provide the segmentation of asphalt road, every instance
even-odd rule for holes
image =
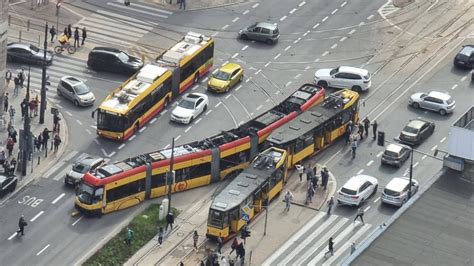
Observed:
[[[1,260],[13,265],[33,264],[70,264],[75,262],[124,224],[129,217],[143,206],[104,216],[100,220],[69,216],[73,210],[73,192],[63,186],[62,177],[70,164],[85,153],[106,157],[112,160],[120,160],[128,156],[160,149],[169,145],[173,136],[180,144],[203,138],[233,127],[259,114],[279,102],[300,85],[312,81],[315,69],[341,65],[364,66],[374,74],[372,87],[368,93],[361,94],[366,104],[360,108],[362,116],[376,117],[381,129],[385,131],[388,139],[395,137],[410,118],[421,116],[435,121],[437,127],[434,135],[417,148],[432,155],[435,144],[440,149],[445,148],[449,125],[472,103],[465,91],[473,89],[466,72],[452,69],[452,58],[457,51],[462,38],[472,33],[472,29],[464,31],[443,46],[453,36],[443,35],[438,38],[419,38],[412,40],[417,34],[433,36],[432,28],[424,28],[412,20],[430,5],[410,9],[392,19],[401,27],[409,25],[411,34],[398,35],[399,31],[381,18],[377,11],[384,1],[361,1],[311,2],[261,1],[221,8],[173,14],[160,19],[159,24],[136,41],[138,46],[146,43],[148,50],[169,47],[183,32],[196,31],[213,35],[216,41],[215,67],[227,61],[237,61],[245,67],[245,79],[238,87],[223,95],[210,95],[210,105],[207,112],[188,127],[169,122],[169,112],[164,112],[131,140],[122,144],[97,138],[90,114],[93,108],[78,108],[55,95],[52,89],[47,95],[61,106],[70,130],[70,144],[63,160],[43,178],[17,195],[0,208],[2,212],[0,238],[10,240],[0,242]],[[370,140],[365,140],[360,145],[357,158],[352,161],[342,143],[337,143],[318,156],[318,161],[327,163],[340,186],[351,176],[361,171],[379,178],[379,193],[392,176],[404,176],[408,163],[399,169],[380,166],[379,152],[383,150]],[[58,68],[50,70],[50,75],[57,78],[68,73],[83,76],[96,95],[97,104],[127,77],[89,72],[83,59],[75,61],[72,68],[58,59]],[[437,114],[412,109],[405,104],[410,93],[432,89],[449,91],[457,102],[457,110],[453,115],[441,117]],[[282,37],[275,46],[236,40],[236,32],[254,21],[269,21],[278,23]],[[381,205],[376,196],[364,206],[367,210],[366,219],[370,224],[380,224],[397,209]],[[462,10],[453,7],[449,13],[447,6],[436,7],[419,18],[428,21],[437,29]],[[415,178],[422,183],[439,168],[441,162],[416,154]],[[133,13],[104,1],[94,2],[94,8],[148,21],[149,17],[142,13]],[[175,199],[183,209],[211,187],[178,194]],[[24,214],[29,222],[24,238],[12,237],[20,214]],[[349,218],[354,216],[355,208],[337,207],[335,211],[337,215]],[[204,80],[193,90],[206,93]],[[435,21],[441,12],[446,19]],[[16,255],[22,250],[21,259]],[[419,48],[425,52],[416,54]],[[92,8],[85,3],[84,8]],[[149,23],[158,23],[155,19]]]

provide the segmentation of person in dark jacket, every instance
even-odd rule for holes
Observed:
[[[167,224],[165,230],[166,231],[168,230],[168,226],[172,227],[171,228],[171,230],[173,230],[174,216],[172,212],[171,211],[167,214],[166,218]]]
[[[366,117],[363,121],[365,132],[365,136],[368,137],[370,125],[370,120]]]
[[[4,112],[8,112],[9,103],[9,99],[8,96],[10,95],[7,93],[9,92],[5,93],[4,100]]]
[[[321,174],[322,186],[325,191],[327,188],[328,181],[329,177],[329,173],[328,172],[327,167],[323,167],[322,171],[321,169]]]
[[[22,121],[25,117],[26,113],[29,106],[29,103],[27,99],[25,97],[21,103],[20,102],[21,111]]]
[[[67,28],[67,33],[66,34],[68,38],[71,38],[72,36],[72,26],[70,23]]]
[[[373,135],[373,139],[376,140],[377,136],[377,126],[378,128],[377,122],[375,119],[374,122],[372,124]]]
[[[50,137],[49,136],[50,131],[46,128],[45,128],[42,133],[42,149],[47,149],[48,147],[48,142]]]
[[[50,32],[51,38],[51,43],[55,42],[54,41],[54,38],[57,33],[55,28],[54,25],[50,28],[49,34]]]
[[[79,47],[80,45],[80,41],[79,37],[80,39],[79,31],[78,27],[76,27],[74,33],[74,47]]]
[[[17,164],[17,162],[15,158],[16,157],[13,157],[10,163],[10,175],[13,175],[15,172]]]
[[[58,114],[57,111],[53,116],[53,132],[57,132],[58,134],[60,131],[60,126],[59,122],[61,119]]]
[[[87,32],[86,27],[83,27],[82,30],[82,40],[81,45],[84,45],[85,40],[87,37]]]
[[[27,223],[24,218],[24,215],[22,215],[19,220],[18,227],[19,225],[19,230],[17,230],[17,234],[18,236],[21,232],[22,237],[24,234],[24,227],[27,226]]]

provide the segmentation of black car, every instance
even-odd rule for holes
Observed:
[[[434,131],[435,127],[435,123],[427,120],[419,119],[414,119],[409,122],[403,129],[400,134],[399,138],[400,142],[405,143],[412,145],[417,145],[421,143],[425,139],[432,135]]]
[[[95,47],[89,54],[87,63],[88,67],[96,71],[103,71],[129,75],[136,73],[143,65],[142,60],[136,57],[131,56],[124,52],[120,50],[115,48],[101,47]]]
[[[41,65],[43,61],[44,50],[37,47],[31,44],[25,43],[11,43],[7,45],[7,62],[13,62],[31,64],[36,64]],[[51,66],[53,59],[53,53],[50,51],[46,51],[46,64]]]
[[[16,176],[15,175],[7,176],[0,174],[0,198],[4,196],[10,192],[12,192],[15,190],[18,180]]]
[[[462,49],[456,56],[454,60],[454,65],[458,66],[459,67],[471,69],[474,67],[474,45],[464,45]]]

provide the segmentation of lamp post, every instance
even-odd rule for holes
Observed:
[[[168,209],[171,210],[171,196],[172,184],[174,180],[174,172],[173,168],[174,164],[174,151],[175,139],[173,136],[172,140],[171,151],[170,166],[170,170],[168,173],[167,179],[169,179],[168,184]]]
[[[39,122],[40,124],[44,124],[44,120],[46,105],[46,79],[47,81],[46,72],[46,60],[47,48],[48,28],[48,23],[45,24],[45,28],[44,49],[42,67],[42,78],[41,93],[40,114]]]
[[[413,163],[414,151],[413,147],[411,147],[410,154],[411,159],[410,160],[409,177],[409,185],[408,198],[410,199],[412,195],[412,185],[413,167]]]
[[[28,105],[26,109],[25,107],[24,127],[23,132],[23,140],[21,141],[24,141],[22,147],[22,157],[21,164],[22,162],[21,172],[22,176],[26,176],[27,170],[27,163],[31,147],[30,143],[31,141],[31,128],[30,121],[29,108]],[[29,105],[30,93],[30,71],[31,67],[32,66],[28,65],[28,71],[27,90],[25,99]]]

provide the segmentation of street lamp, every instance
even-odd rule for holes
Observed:
[[[47,48],[48,28],[48,24],[46,21],[45,28],[44,47],[42,67],[42,79],[41,92],[40,113],[39,123],[44,125],[44,120],[46,105],[46,79],[47,81],[46,72],[46,60]]]
[[[174,163],[174,153],[175,139],[173,136],[172,140],[171,151],[170,165],[170,169],[167,176],[168,184],[168,208],[171,212],[171,196],[172,184],[175,178],[175,173],[173,169]]]
[[[24,141],[24,145],[23,143],[22,148],[21,172],[22,176],[26,176],[27,169],[27,163],[29,155],[31,151],[31,128],[30,121],[29,108],[28,105],[26,109],[25,107],[24,127],[23,132],[23,139],[20,141]],[[29,63],[28,68],[28,72],[27,89],[26,96],[25,98],[29,105],[30,93],[30,71],[31,67]]]

